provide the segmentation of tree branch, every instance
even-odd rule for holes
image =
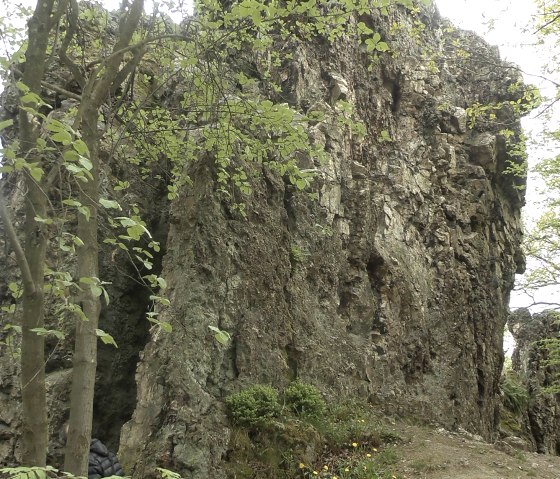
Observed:
[[[545,28],[553,23],[560,18],[560,13],[558,13],[550,20],[545,23],[536,30],[536,31],[532,33],[535,34],[539,32]]]
[[[5,228],[7,236],[15,253],[18,265],[21,271],[25,292],[30,295],[34,294],[36,290],[32,277],[28,262],[12,222],[7,208],[5,203],[3,187],[0,187],[0,218],[1,218]]]
[[[111,93],[115,94],[114,93],[117,89],[125,80],[136,68],[139,63],[147,50],[147,45],[142,45],[135,53],[133,58],[127,62],[123,68],[118,72],[116,76],[111,89]]]
[[[86,82],[85,78],[77,64],[72,61],[67,55],[67,50],[76,32],[77,28],[79,7],[78,8],[77,0],[70,0],[69,13],[67,14],[68,26],[64,39],[59,50],[59,56],[62,61],[69,69],[73,77],[82,88],[85,86]]]
[[[41,81],[41,86],[49,90],[53,91],[62,95],[68,98],[74,99],[81,102],[82,97],[79,95],[69,91],[56,85],[43,81]],[[12,71],[20,77],[24,74],[18,69],[12,66]]]

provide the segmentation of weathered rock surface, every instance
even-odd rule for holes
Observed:
[[[558,321],[558,315],[554,312],[543,312],[532,315],[528,310],[521,308],[511,314],[508,320],[508,328],[516,340],[516,347],[512,356],[512,369],[518,373],[523,382],[529,396],[527,409],[522,416],[522,427],[526,437],[530,438],[534,449],[539,453],[560,454],[560,404],[558,394],[545,394],[543,389],[551,385],[558,376],[558,367],[548,365],[549,353],[542,341],[549,339],[560,339],[560,325]]]
[[[522,271],[520,208],[524,201],[516,178],[503,173],[509,158],[498,128],[481,120],[468,130],[466,109],[475,102],[492,103],[509,99],[508,87],[519,80],[515,70],[500,60],[497,51],[469,32],[450,32],[433,11],[422,18],[427,27],[416,38],[408,33],[414,19],[403,14],[393,19],[369,17],[361,19],[390,42],[394,55],[382,55],[370,72],[366,56],[353,43],[294,45],[294,61],[273,74],[288,74],[287,92],[296,104],[327,112],[327,120],[314,126],[309,134],[331,154],[327,164],[306,166],[321,170],[313,186],[320,198],[315,202],[263,166],[261,180],[254,182],[246,219],[238,217],[216,196],[212,165],[206,160],[191,166],[192,183],[173,206],[163,272],[172,306],[161,318],[174,325],[172,335],[154,329],[137,371],[138,401],[134,415],[122,430],[120,456],[132,477],[151,477],[156,466],[174,469],[189,478],[224,478],[222,462],[226,458],[230,428],[222,400],[227,394],[258,382],[281,387],[296,377],[316,385],[331,399],[350,396],[362,398],[389,412],[431,420],[451,429],[460,427],[491,440],[497,428],[500,398],[498,385],[503,362],[502,338],[515,271]],[[340,98],[352,104],[357,118],[365,123],[368,132],[362,140],[328,119]],[[217,326],[232,333],[232,342],[224,347],[215,342],[208,326]],[[506,109],[497,112],[500,122],[519,133],[518,118]],[[390,33],[390,22],[400,24],[399,33]]]

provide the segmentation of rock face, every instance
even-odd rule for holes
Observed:
[[[202,160],[189,171],[193,182],[173,205],[163,272],[172,306],[161,318],[173,325],[172,335],[154,329],[137,370],[137,407],[121,434],[120,458],[133,477],[151,477],[156,466],[172,469],[189,478],[209,479],[225,477],[221,464],[228,450],[229,426],[222,403],[225,395],[258,382],[280,387],[297,378],[318,386],[328,398],[359,397],[389,412],[435,421],[448,428],[461,427],[490,439],[496,431],[500,398],[498,385],[503,362],[502,339],[514,274],[523,270],[520,215],[523,198],[518,179],[504,172],[510,159],[499,123],[519,134],[518,118],[506,107],[497,110],[498,122],[468,118],[467,109],[477,102],[488,104],[518,99],[509,87],[519,81],[514,69],[500,60],[497,52],[471,33],[450,32],[434,11],[421,17],[427,28],[414,32],[413,18],[401,13],[398,18],[368,16],[364,21],[387,40],[394,54],[381,56],[369,71],[367,58],[354,43],[294,45],[294,61],[273,72],[285,81],[284,92],[296,105],[325,112],[326,120],[315,125],[309,134],[330,153],[326,164],[301,166],[320,170],[311,190],[319,194],[316,202],[264,167],[247,204],[247,219],[237,217],[216,195],[212,163]],[[330,121],[338,99],[349,103],[368,131],[363,138]],[[216,343],[208,326],[217,326],[233,335],[227,347]],[[397,33],[390,30],[391,23],[400,25]]]
[[[531,438],[533,446],[539,453],[560,454],[560,406],[558,394],[544,394],[543,389],[551,385],[558,375],[558,367],[550,366],[546,364],[549,354],[547,348],[539,341],[560,338],[560,326],[558,322],[558,315],[554,312],[545,312],[532,315],[527,309],[520,309],[512,313],[508,320],[508,327],[516,341],[516,347],[512,356],[512,369],[520,375],[527,390],[529,398],[527,409],[524,413],[521,421],[526,438]]]

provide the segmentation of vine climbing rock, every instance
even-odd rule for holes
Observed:
[[[500,59],[497,51],[472,33],[456,30],[429,8],[415,15],[398,8],[388,17],[378,13],[360,17],[386,40],[393,54],[380,54],[373,64],[360,47],[348,39],[334,43],[292,41],[293,61],[251,73],[258,79],[269,73],[281,86],[283,99],[306,110],[323,112],[324,117],[309,126],[309,136],[328,153],[327,161],[315,164],[302,157],[302,167],[317,171],[309,191],[300,191],[265,165],[259,166],[245,205],[246,217],[239,216],[215,192],[212,160],[204,157],[189,167],[192,183],[180,193],[170,212],[170,227],[163,269],[172,306],[160,316],[174,327],[171,335],[154,328],[137,370],[137,405],[132,418],[123,429],[119,456],[133,477],[149,477],[158,465],[198,479],[223,478],[231,428],[223,402],[224,396],[258,382],[282,388],[296,377],[313,384],[332,400],[351,397],[372,403],[388,413],[434,421],[449,429],[461,427],[488,440],[497,433],[500,399],[499,382],[503,361],[502,339],[515,272],[522,271],[520,207],[524,204],[523,179],[505,172],[511,162],[519,162],[500,133],[505,123],[511,132],[510,143],[520,141],[519,112],[506,106],[520,99],[518,69]],[[353,122],[363,122],[366,131],[359,134],[345,123],[332,120],[341,105],[351,105]],[[483,115],[473,118],[471,104],[503,105],[492,112],[499,120],[495,123]],[[232,339],[226,346],[215,341],[209,325],[230,332]],[[249,51],[245,58],[229,59],[255,65]]]

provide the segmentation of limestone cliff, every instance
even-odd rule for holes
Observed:
[[[182,192],[170,211],[170,227],[163,269],[172,306],[161,318],[174,325],[172,335],[154,329],[137,370],[137,407],[131,420],[122,430],[120,456],[133,477],[150,477],[156,465],[175,470],[190,478],[224,478],[221,462],[227,453],[230,428],[222,401],[225,395],[257,382],[281,386],[296,378],[315,384],[330,398],[352,396],[372,402],[385,411],[431,420],[450,428],[459,426],[490,439],[496,431],[500,399],[498,385],[503,362],[502,339],[515,272],[522,270],[520,209],[523,203],[522,181],[505,171],[511,158],[500,130],[509,128],[519,140],[519,120],[508,107],[496,110],[497,121],[479,119],[472,125],[465,110],[472,105],[518,100],[516,68],[501,61],[497,51],[469,32],[454,31],[432,11],[415,18],[401,11],[388,17],[366,16],[360,19],[387,39],[393,54],[381,55],[368,71],[369,60],[355,43],[293,45],[295,61],[273,70],[282,85],[284,97],[299,107],[325,111],[326,119],[312,127],[311,136],[330,153],[327,164],[301,164],[319,172],[310,191],[319,193],[316,202],[264,166],[247,203],[247,218],[238,217],[217,197],[211,161],[202,160],[191,167],[192,184]],[[346,127],[328,120],[340,98],[353,105],[355,116],[368,128],[364,139],[352,135]],[[233,335],[226,348],[214,341],[208,325],[218,326]],[[414,28],[420,19],[426,28]]]

